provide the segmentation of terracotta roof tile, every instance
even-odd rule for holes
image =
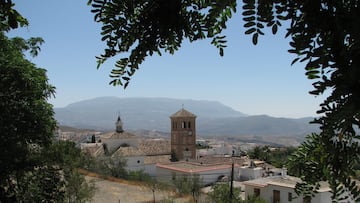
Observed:
[[[197,116],[192,113],[188,111],[183,108],[181,109],[177,112],[170,116],[171,118],[174,117],[195,117]]]

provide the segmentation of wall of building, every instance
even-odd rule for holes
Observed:
[[[263,174],[263,169],[260,167],[253,168],[247,167],[241,167],[239,171],[240,180],[243,181],[250,180],[254,179],[261,178]]]
[[[268,202],[272,202],[268,200],[267,195],[269,194],[267,194],[268,192],[265,187],[259,187],[251,185],[245,185],[245,197],[250,196],[251,196],[255,195],[254,190],[255,188],[260,190],[260,197],[268,201]]]
[[[198,172],[186,172],[178,171],[160,167],[156,167],[156,176],[158,181],[168,183],[172,183],[175,177],[191,176],[195,174],[199,175],[203,185],[209,185],[214,183],[218,181],[219,177],[223,177],[225,176],[229,178],[230,180],[231,168],[213,170],[209,170]],[[238,169],[234,169],[234,173],[235,175],[234,179],[239,178],[235,176],[238,174]]]
[[[126,170],[133,171],[137,171],[141,170],[145,171],[144,158],[143,156],[133,156],[129,157],[125,157],[127,161]]]
[[[175,153],[176,158],[179,160],[194,159],[196,156],[196,129],[195,118],[197,117],[171,117],[171,151]]]
[[[254,195],[254,190],[255,188],[260,189],[260,197],[270,203],[273,203],[273,191],[276,190],[280,191],[280,202],[283,203],[303,203],[303,198],[302,196],[298,197],[294,190],[294,188],[290,187],[286,187],[282,186],[274,185],[269,184],[268,186],[262,187],[250,185],[246,185],[245,188],[245,196],[249,196]],[[327,203],[331,202],[331,193],[329,192],[320,192],[315,195],[311,200],[312,203]],[[293,200],[289,200],[288,197],[289,193],[292,193]]]

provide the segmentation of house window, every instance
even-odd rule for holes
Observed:
[[[260,189],[258,188],[254,188],[254,196],[256,197],[260,196]]]
[[[273,203],[280,203],[280,191],[277,190],[273,190]]]
[[[311,203],[311,197],[309,196],[307,196],[303,198],[303,203]]]
[[[288,194],[288,201],[291,202],[293,198],[292,197],[292,193],[290,191]]]

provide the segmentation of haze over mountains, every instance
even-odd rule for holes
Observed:
[[[228,136],[250,135],[261,136],[303,136],[311,132],[318,131],[318,126],[308,124],[313,118],[310,117],[298,119],[284,118],[276,118],[264,115],[250,116],[237,111],[216,101],[194,100],[163,98],[128,98],[106,97],[97,98],[73,103],[63,108],[55,108],[55,117],[60,124],[78,128],[84,128],[105,131],[114,129],[117,117],[120,113],[121,118],[124,123],[124,128],[130,130],[153,130],[165,132],[170,132],[170,116],[182,108],[182,104],[188,110],[197,115],[197,134],[205,136],[227,135]]]

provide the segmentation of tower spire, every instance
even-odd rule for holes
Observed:
[[[116,132],[118,133],[122,133],[124,131],[123,128],[123,123],[120,116],[120,110],[118,113],[118,117],[116,123],[115,122],[116,126]]]

